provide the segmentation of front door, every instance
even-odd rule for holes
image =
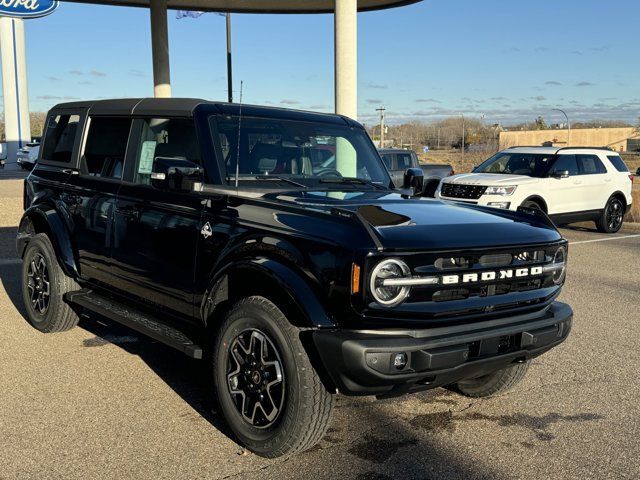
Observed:
[[[582,181],[576,161],[575,155],[568,154],[566,155],[559,155],[551,169],[550,176],[546,179],[548,186],[548,213],[551,215],[574,212],[583,209],[581,205],[582,193]],[[569,172],[569,177],[565,178],[554,178],[551,173],[565,171]]]
[[[157,161],[186,160],[202,166],[194,124],[191,119],[150,118],[136,120],[131,141],[136,152],[133,160],[127,164],[125,178],[118,196],[114,213],[113,273],[117,278],[118,289],[123,293],[169,313],[190,318],[193,314],[193,293],[196,250],[200,228],[202,208],[201,199],[191,193],[172,190],[152,180],[151,174]]]

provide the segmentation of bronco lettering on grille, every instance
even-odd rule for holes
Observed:
[[[477,273],[467,273],[460,275],[446,275],[441,277],[441,283],[444,285],[452,285],[461,283],[465,284],[470,283],[498,280],[502,280],[514,278],[520,278],[539,275],[543,274],[543,268],[539,266],[529,268],[505,269],[494,271],[488,271]]]

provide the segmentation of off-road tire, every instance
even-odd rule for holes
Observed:
[[[265,297],[251,296],[237,302],[227,314],[218,332],[210,358],[218,405],[227,423],[241,444],[258,455],[270,458],[289,456],[311,448],[324,436],[329,425],[331,414],[335,401],[335,395],[329,393],[315,371],[300,340],[300,330],[292,326],[280,309]],[[243,331],[258,329],[267,336],[279,353],[284,371],[284,401],[279,415],[270,427],[258,428],[246,421],[234,403],[227,377],[231,344]]]
[[[604,233],[616,233],[621,229],[624,222],[624,204],[618,197],[610,197],[598,219],[595,223],[598,231]],[[619,215],[621,216],[618,221],[614,221],[609,217],[613,215]],[[617,204],[617,208],[616,213],[612,210],[616,208]]]
[[[22,273],[22,290],[23,300],[27,314],[27,319],[32,326],[41,332],[50,333],[66,331],[76,326],[79,320],[78,314],[65,302],[63,297],[65,293],[81,289],[75,280],[65,274],[58,261],[55,252],[49,239],[46,234],[41,233],[36,235],[30,240],[23,256]],[[28,286],[28,275],[30,264],[38,256],[43,258],[47,268],[49,285],[49,297],[48,306],[44,312],[40,313],[33,305],[30,296]]]
[[[458,392],[466,396],[476,398],[485,397],[489,397],[509,390],[516,386],[524,377],[529,367],[529,361],[516,364],[508,367],[474,379],[470,379],[458,382],[454,387]]]

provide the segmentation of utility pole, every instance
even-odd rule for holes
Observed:
[[[440,128],[438,128],[437,131],[437,148],[439,151],[440,147]]]
[[[385,110],[386,110],[384,106],[382,106],[379,108],[375,110],[380,112],[380,141],[379,148],[384,148],[384,114]]]

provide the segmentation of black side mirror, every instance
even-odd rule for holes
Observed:
[[[554,178],[560,179],[564,178],[568,178],[570,175],[569,176],[569,171],[565,170],[559,170],[551,172],[551,176]]]
[[[640,176],[640,166],[636,171],[635,175],[638,176]]]
[[[403,193],[403,196],[418,196],[422,194],[424,187],[424,175],[423,171],[419,168],[408,168],[404,174],[403,185],[403,189],[410,191],[407,193]]]
[[[153,169],[151,176],[151,182],[153,186],[160,189],[187,192],[192,190],[194,183],[201,181],[202,177],[201,168],[196,164],[183,158],[156,157],[154,160]]]

